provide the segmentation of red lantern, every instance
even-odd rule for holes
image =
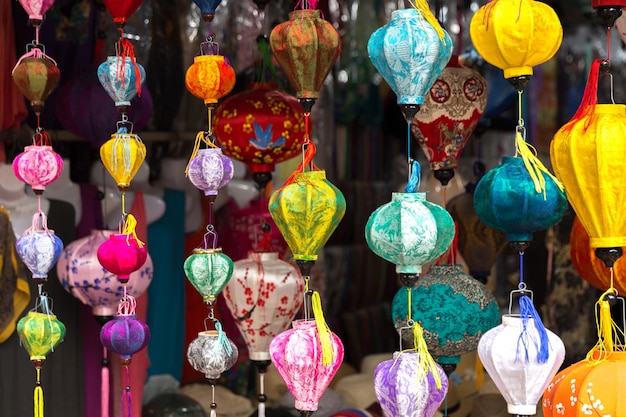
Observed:
[[[131,234],[112,234],[107,242],[106,240],[98,249],[97,254],[99,262],[105,269],[114,274],[117,275],[118,279],[122,284],[126,284],[130,278],[130,274],[140,269],[146,261],[148,253],[146,247]]]
[[[124,27],[127,22],[129,17],[136,11],[143,1],[144,0],[104,0],[105,5],[113,17],[114,23],[119,27]]]
[[[450,61],[430,90],[420,110],[415,116],[411,124],[411,130],[427,157],[436,178],[445,186],[454,175],[454,170],[457,166],[457,160],[475,128],[485,108],[487,100],[487,85],[485,80],[476,70],[459,65],[458,56],[453,55]]]
[[[273,172],[277,163],[293,158],[300,153],[305,134],[305,127],[302,107],[296,98],[278,89],[275,83],[252,83],[248,90],[230,97],[220,104],[215,115],[215,128],[217,144],[221,147],[226,155],[246,163],[252,173],[260,173]]]

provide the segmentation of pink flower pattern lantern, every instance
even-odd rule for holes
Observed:
[[[16,177],[25,183],[30,185],[36,194],[42,194],[45,189],[45,186],[57,180],[61,175],[63,168],[63,161],[60,155],[55,152],[51,146],[34,144],[25,147],[24,152],[20,153],[13,161],[13,169]]]

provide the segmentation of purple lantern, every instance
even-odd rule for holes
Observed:
[[[136,318],[136,314],[128,315],[118,315],[114,316],[113,320],[106,323],[101,330],[100,337],[101,343],[109,350],[118,353],[123,360],[130,361],[132,355],[142,349],[148,344],[150,337],[150,331],[148,325],[142,321]]]
[[[218,190],[227,185],[233,177],[234,169],[231,159],[224,155],[219,147],[199,149],[195,155],[190,160],[187,170],[187,175],[191,183],[203,192],[208,197],[217,195]]]

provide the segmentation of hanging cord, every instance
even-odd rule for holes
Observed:
[[[109,395],[110,373],[107,347],[103,347],[103,357],[101,363],[101,417],[109,417]]]
[[[124,388],[122,392],[121,403],[122,413],[122,417],[133,417],[132,404],[132,398],[130,382],[129,366],[124,364],[123,368],[124,374],[123,378]]]

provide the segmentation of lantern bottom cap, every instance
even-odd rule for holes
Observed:
[[[310,400],[306,401],[296,400],[295,402],[295,406],[294,408],[299,411],[316,411],[318,408],[318,401]]]
[[[507,410],[509,414],[516,415],[533,415],[537,414],[537,409],[536,405],[524,405],[508,404],[507,406]]]
[[[271,360],[270,356],[269,351],[260,351],[258,352],[250,352],[249,356],[251,360],[256,361],[260,361]]]

